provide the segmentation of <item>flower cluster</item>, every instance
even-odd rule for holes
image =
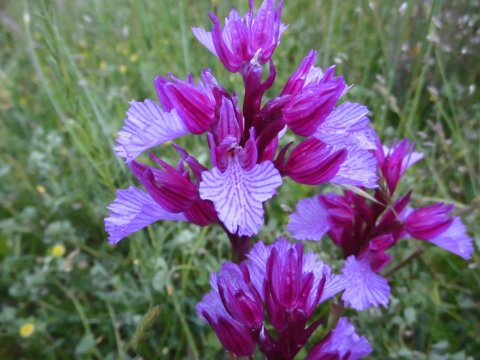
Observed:
[[[271,57],[286,26],[280,21],[281,3],[275,8],[275,0],[263,1],[255,15],[252,0],[249,11],[243,18],[233,9],[222,30],[216,17],[212,15],[214,26],[212,32],[194,28],[196,37],[220,59],[228,70],[241,73],[245,87],[242,112],[236,94],[227,92],[216,80],[211,71],[205,69],[196,83],[191,75],[185,81],[172,76],[156,78],[155,85],[161,105],[151,99],[140,102],[132,101],[124,125],[117,137],[116,155],[125,158],[133,173],[147,191],[136,188],[118,191],[117,198],[109,208],[111,213],[105,221],[111,244],[115,244],[126,236],[158,220],[186,220],[197,225],[220,224],[229,236],[233,246],[245,252],[250,238],[261,229],[264,219],[263,203],[273,197],[282,183],[282,177],[287,176],[301,184],[316,185],[328,182],[361,186],[372,188],[377,184],[376,161],[370,150],[375,147],[376,135],[369,125],[367,107],[346,101],[337,107],[338,101],[349,89],[342,77],[335,77],[333,66],[324,71],[315,66],[316,52],[310,52],[284,86],[280,94],[262,105],[263,94],[274,84],[276,71]],[[205,135],[210,151],[210,166],[202,164],[177,144],[172,144],[181,159],[175,167],[149,154],[156,167],[136,161],[137,157],[149,149],[189,134],[194,135]],[[287,129],[305,138],[288,153],[292,143],[279,149],[279,139]],[[269,75],[263,80],[264,66],[269,62]]]
[[[197,306],[197,312],[212,326],[225,349],[238,356],[252,356],[256,346],[270,359],[293,359],[321,323],[321,320],[311,321],[314,312],[320,304],[342,290],[338,276],[331,274],[330,268],[319,260],[313,252],[304,253],[302,244],[291,245],[286,239],[279,239],[274,244],[266,246],[261,242],[256,243],[244,261],[237,265],[229,262],[224,263],[218,274],[212,272],[210,280],[212,289]],[[346,318],[341,318],[336,327],[309,352],[308,359],[356,359],[371,352],[371,347],[366,339],[357,335],[354,328]],[[271,328],[266,327],[264,323],[268,318]]]
[[[396,244],[401,238],[410,237],[430,242],[466,259],[470,259],[473,252],[473,240],[467,236],[465,227],[459,218],[448,214],[453,210],[453,206],[440,203],[417,209],[409,208],[411,192],[397,197],[396,191],[400,179],[407,169],[423,157],[421,153],[413,151],[413,146],[407,139],[397,143],[391,148],[379,146],[375,153],[382,185],[376,189],[371,200],[350,191],[345,191],[343,195],[333,194],[321,194],[316,197],[302,200],[298,203],[296,212],[292,214],[288,228],[295,238],[301,240],[320,240],[326,232],[334,243],[342,249],[345,260],[343,271],[344,291],[342,298],[345,303],[358,310],[363,310],[372,306],[385,305],[389,302],[390,290],[387,280],[378,274],[390,261],[392,257],[386,251]]]
[[[154,79],[159,100],[131,101],[123,127],[118,134],[115,153],[122,157],[145,190],[133,186],[118,191],[105,223],[111,245],[159,220],[184,221],[201,226],[216,224],[222,228],[231,242],[235,262],[225,262],[217,273],[211,275],[211,290],[197,306],[197,312],[212,327],[226,350],[236,356],[253,356],[256,347],[270,359],[292,359],[301,351],[320,324],[316,310],[326,300],[340,293],[345,304],[359,310],[388,303],[390,290],[387,280],[379,274],[392,257],[386,252],[402,238],[409,236],[436,244],[466,259],[471,257],[473,245],[460,219],[449,215],[454,208],[440,203],[416,210],[408,207],[412,193],[396,196],[397,185],[405,170],[422,157],[406,139],[389,149],[382,146],[367,117],[369,110],[363,105],[342,100],[350,88],[341,76],[336,76],[334,66],[323,70],[315,66],[316,51],[309,52],[278,93],[269,99],[264,99],[265,92],[273,87],[276,77],[276,68],[272,56],[287,26],[281,22],[282,1],[264,0],[256,12],[251,0],[248,12],[242,17],[234,8],[225,20],[223,27],[217,17],[211,13],[212,31],[193,27],[194,36],[220,60],[228,71],[239,74],[243,79],[243,99],[225,89],[208,69],[204,69],[196,81],[191,74],[184,80],[170,74]],[[311,252],[304,252],[303,244],[291,244],[283,238],[268,246],[258,241],[248,253],[250,241],[263,227],[265,203],[276,195],[286,176],[298,184],[317,185],[329,182],[359,189],[338,194],[323,194],[300,201],[287,229],[297,240],[318,240],[326,234],[342,249],[345,260],[341,274],[336,275]],[[353,360],[369,354],[372,350],[367,340],[359,336],[346,318],[341,317],[326,336],[308,351],[307,360],[332,359]],[[209,163],[202,163],[174,141],[185,136],[200,136],[209,150]],[[143,153],[162,144],[170,144],[178,155],[178,163],[173,165],[149,152],[150,162],[138,161]],[[289,130],[300,139],[298,143],[281,144],[281,137]],[[374,195],[364,197],[369,188]]]

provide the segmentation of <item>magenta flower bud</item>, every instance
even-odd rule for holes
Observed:
[[[267,102],[258,115],[256,119],[256,123],[255,127],[258,131],[257,146],[262,157],[264,157],[272,161],[274,153],[270,156],[269,152],[273,150],[276,151],[278,147],[279,134],[287,128],[284,120],[282,117],[282,110],[288,101],[288,97],[278,97],[280,98],[275,98]],[[283,167],[283,159],[281,163]]]
[[[255,132],[254,128],[250,128],[250,135],[243,148],[238,150],[238,155],[239,163],[242,168],[249,170],[254,167],[258,160],[258,150],[257,145],[255,139]]]
[[[304,136],[311,136],[316,132],[320,124],[325,121],[334,109],[337,101],[348,89],[342,77],[334,77],[334,66],[328,68],[324,74],[321,69],[314,66],[316,58],[316,51],[311,51],[305,58],[300,65],[287,82],[281,94],[283,96],[290,95],[290,100],[283,110],[283,117],[291,130],[297,134]],[[336,127],[342,126],[342,123],[333,125]]]
[[[258,54],[259,63],[264,64],[268,62],[280,41],[280,37],[287,27],[280,20],[283,4],[282,0],[279,1],[276,10],[275,7],[276,0],[264,0],[258,10],[255,16],[253,17],[254,0],[250,0],[249,3],[250,11],[246,15],[246,19],[250,26],[250,38],[251,48],[254,54]]]
[[[314,70],[314,64],[316,60],[317,53],[312,49],[305,58],[297,69],[288,80],[283,89],[281,95],[290,95],[298,93],[301,93],[307,79],[307,77],[312,68]]]
[[[263,82],[263,67],[257,64],[250,64],[243,73],[243,77],[245,90],[243,108],[244,115],[247,127],[254,125],[259,132],[263,127],[262,124],[257,121],[257,117],[261,107],[262,98],[265,93],[274,83],[276,76],[276,70],[272,60],[270,60],[269,67],[269,74]]]
[[[222,31],[220,22],[216,16],[212,13],[210,13],[210,17],[213,23],[213,27],[211,35],[213,44],[216,54],[227,70],[234,72],[238,72],[242,63],[247,62],[252,58],[248,46],[248,38],[247,29],[238,13],[235,9],[232,9],[228,18],[228,24],[226,24],[225,29]]]
[[[214,132],[216,143],[221,144],[225,139],[229,137],[236,140],[237,143],[239,143],[243,132],[243,118],[241,113],[237,106],[237,98],[229,98],[222,96],[220,108],[220,112],[218,122]]]
[[[328,209],[328,214],[331,221],[335,221],[339,222],[350,221],[354,218],[356,212],[352,208],[348,201],[344,197],[331,193],[333,194],[319,195],[318,200],[324,207]]]
[[[295,133],[302,136],[309,136],[314,134],[319,126],[328,116],[334,109],[335,105],[342,94],[346,86],[342,77],[333,78],[329,79],[325,76],[319,84],[311,85],[307,85],[300,94],[294,94],[285,108],[284,107],[283,116],[289,128]]]
[[[232,319],[228,319],[224,317],[220,317],[216,323],[210,322],[219,339],[226,350],[238,356],[243,356],[248,357],[252,355],[256,345],[251,335],[247,329],[237,322]]]
[[[453,209],[454,205],[446,205],[442,203],[438,203],[433,205],[415,210],[408,216],[405,223],[407,232],[414,237],[423,240],[430,240],[442,233],[452,224],[453,218],[448,215]]]
[[[384,179],[391,194],[393,194],[401,177],[410,166],[422,159],[423,155],[421,153],[413,151],[414,147],[413,143],[406,139],[405,139],[395,144],[390,148],[379,145],[379,147],[375,154],[379,163],[379,169]]]
[[[302,269],[303,247],[300,243],[294,247],[289,248],[283,255],[283,257],[280,257],[276,248],[272,249],[267,265],[267,274],[269,290],[273,296],[274,301],[279,305],[286,309],[291,309],[296,306],[299,299],[302,283]]]
[[[385,234],[377,237],[371,240],[368,245],[368,249],[365,249],[364,256],[369,257],[370,266],[374,272],[379,272],[389,263],[392,258],[390,254],[386,253],[385,251],[392,247],[396,243],[395,237],[391,234]],[[362,255],[359,256],[362,257]]]
[[[196,86],[192,81],[184,81],[171,76],[171,80],[160,76],[155,79],[155,83],[160,100],[166,109],[174,108],[190,132],[194,134],[201,134],[211,127],[215,115],[216,101],[214,94],[214,87],[217,86],[214,77],[207,71],[202,72],[202,81],[201,79]]]
[[[307,322],[317,306],[323,294],[328,273],[313,253],[303,254],[303,244],[291,245],[281,240],[271,250],[267,263],[265,294],[267,308],[272,325],[279,331],[288,327],[299,334],[303,333]],[[295,342],[301,342],[299,337]],[[309,335],[305,337],[305,341],[308,339]]]
[[[145,187],[154,200],[163,208],[171,212],[182,212],[190,208],[193,202],[198,196],[197,186],[189,180],[188,175],[183,171],[174,168],[164,161],[158,160],[163,169],[159,169],[144,165],[134,161],[130,163],[130,167],[135,175]]]
[[[184,214],[188,221],[200,226],[205,226],[209,225],[213,223],[218,223],[219,221],[218,217],[212,202],[208,201],[202,200],[198,198],[198,199],[193,202],[190,208],[186,210]]]
[[[340,166],[345,160],[347,155],[346,151],[341,149],[337,151],[331,147],[314,138],[309,138],[295,147],[286,161],[285,168],[285,174],[294,180],[299,183],[310,185],[317,185],[329,181],[338,173]]]
[[[172,145],[184,162],[188,164],[197,180],[200,180],[202,172],[208,170],[206,167],[199,163],[197,159],[190,155],[187,151],[177,144],[173,143]]]
[[[251,283],[247,267],[243,263],[239,266],[228,262],[223,264],[218,276],[217,282],[220,296],[225,307],[229,314],[243,325],[250,329],[260,329],[263,319],[263,307],[261,299],[256,290]]]
[[[223,305],[215,283],[217,277],[211,276],[211,282],[213,290],[205,295],[201,302],[197,304],[196,311],[204,320],[208,322],[215,332],[218,338],[226,350],[238,356],[252,356],[256,345],[253,337],[250,331],[243,325],[228,314]]]

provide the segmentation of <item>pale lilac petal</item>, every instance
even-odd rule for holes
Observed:
[[[333,112],[328,116],[324,123],[326,128],[330,128],[332,132],[341,130],[346,131],[354,125],[355,125],[368,114],[369,111],[367,107],[361,104],[357,103],[344,102],[344,103],[335,108]]]
[[[398,214],[399,219],[403,222],[405,222],[408,217],[415,209],[411,207],[407,206]]]
[[[280,38],[283,33],[288,29],[289,25],[287,25],[282,22],[279,25],[279,34],[277,40],[279,44],[280,42]]]
[[[208,324],[208,320],[205,316],[206,313],[215,323],[222,317],[230,319],[231,317],[226,311],[222,302],[217,288],[204,295],[203,300],[196,304],[196,310],[200,317]]]
[[[200,43],[201,43],[211,52],[216,56],[217,56],[217,52],[216,52],[214,44],[213,45],[212,33],[205,30],[201,28],[194,27],[191,29],[194,35]]]
[[[331,332],[328,338],[313,348],[308,355],[307,360],[320,359],[324,357],[329,359],[335,357],[330,357],[327,355],[338,355],[340,359],[351,360],[356,360],[370,354],[373,350],[367,339],[363,336],[359,336],[356,332],[354,327],[345,316],[339,319],[339,320],[335,328]]]
[[[225,18],[225,23],[222,35],[224,41],[229,50],[233,53],[233,55],[244,61],[249,61],[250,53],[248,37],[248,30],[242,20],[240,15],[234,7],[230,12],[227,18]]]
[[[278,139],[280,140],[286,133],[288,129],[288,127],[289,126],[285,125],[282,130],[278,133]]]
[[[296,240],[320,240],[329,229],[328,218],[328,212],[320,203],[316,197],[301,200],[297,205],[297,211],[290,215],[290,221],[287,228]]]
[[[227,168],[223,173],[216,167],[209,171],[202,172],[202,180],[199,187],[200,197],[205,200],[210,200],[213,202],[219,218],[231,234],[237,233],[241,236],[251,236],[257,233],[263,224],[263,208],[262,203],[272,197],[275,193],[275,189],[283,183],[281,177],[271,161],[266,161],[256,165],[250,170],[243,169],[240,165],[237,157],[232,157]]]
[[[218,277],[217,273],[213,272],[211,272],[209,280],[210,285],[213,291],[217,293],[219,292],[217,282],[218,284]]]
[[[315,253],[309,251],[304,253],[303,260],[303,273],[305,274],[311,272],[314,274],[314,284],[312,288],[317,289],[324,275],[326,280],[320,300],[320,302],[325,301],[334,296],[340,292],[344,290],[344,283],[340,275],[336,275],[332,273],[330,267],[326,264],[321,261]],[[310,298],[309,301],[308,306],[312,305],[311,304],[313,299]]]
[[[390,288],[387,279],[379,275],[372,270],[369,263],[364,260],[358,260],[354,255],[350,255],[345,261],[341,276],[344,283],[345,289],[342,298],[346,305],[358,310],[365,310],[372,306],[387,305],[389,301],[390,293]]]
[[[326,281],[321,298],[320,297],[320,302],[323,302],[327,300],[341,292],[345,289],[345,283],[342,276],[331,273],[329,273],[329,274]]]
[[[330,182],[357,186],[361,186],[369,188],[375,188],[378,186],[377,161],[373,154],[370,151],[364,150],[358,147],[348,148],[348,152],[346,160],[340,165],[340,169]],[[335,147],[335,151],[340,148]]]
[[[161,207],[146,193],[133,186],[127,189],[116,190],[117,198],[108,207],[110,214],[105,220],[105,226],[109,236],[109,243],[116,244],[125,237],[145,227],[158,220],[168,220],[185,221],[186,219],[183,213],[172,213],[165,210]]]
[[[306,309],[311,309],[317,305],[315,297],[317,293],[316,288],[317,290],[323,278],[325,275],[326,280],[323,291],[327,285],[327,283],[330,277],[330,267],[319,260],[317,254],[313,253],[311,250],[303,254],[302,265],[302,272],[304,276],[309,273],[313,273],[314,277],[312,289],[307,300],[307,305]]]
[[[290,249],[294,249],[296,248],[295,244],[291,243],[284,237],[280,237],[269,247],[273,248],[273,247],[277,250],[278,254],[279,257],[282,258],[286,257]]]
[[[323,78],[324,74],[324,73],[321,68],[313,66],[308,70],[308,72],[306,75],[304,87],[305,86],[312,84],[318,84],[321,79]]]
[[[124,157],[128,163],[133,160],[146,150],[155,146],[177,138],[190,133],[175,110],[171,112],[166,112],[154,101],[148,99],[143,102],[132,101],[128,110],[124,125],[118,134],[117,141],[117,145],[114,149],[117,156]]]
[[[369,111],[367,107],[357,103],[345,102],[336,108],[318,128],[314,136],[318,139],[330,145],[347,146],[357,146],[363,149],[377,149],[377,136],[370,126],[368,118],[366,116]]]
[[[261,269],[265,269],[267,264],[268,257],[270,256],[272,246],[267,246],[261,241],[260,241],[255,243],[255,244],[252,248],[247,255],[247,257],[250,261],[251,263],[255,264],[255,266]]]
[[[311,85],[318,85],[325,75],[325,74],[321,68],[312,65],[309,69],[307,74],[306,75],[305,80],[304,87],[307,87]],[[351,89],[353,85],[348,86],[346,84],[343,90],[340,95],[340,97],[342,97]],[[326,74],[330,68],[330,71],[333,67],[326,69]]]
[[[253,247],[247,255],[248,260],[247,264],[250,276],[250,280],[263,300],[265,300],[264,295],[263,286],[266,274],[267,262],[269,256],[271,252],[272,246],[266,246],[262,241],[258,241]]]
[[[471,259],[474,250],[473,243],[473,239],[469,237],[466,233],[466,229],[464,225],[459,217],[454,217],[451,225],[447,230],[436,237],[428,241],[453,253],[461,257],[466,260]]]
[[[414,151],[413,151],[403,159],[402,164],[402,173],[403,173],[411,166],[422,159],[423,159],[423,153]]]

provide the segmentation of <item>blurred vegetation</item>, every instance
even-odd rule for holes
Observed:
[[[240,77],[227,73],[207,50],[197,43],[189,30],[191,26],[209,27],[208,10],[225,16],[232,5],[245,12],[248,1],[138,0],[60,0],[4,1],[0,1],[0,344],[0,359],[64,359],[71,358],[116,359],[123,358],[208,359],[225,358],[213,332],[195,315],[194,306],[207,290],[209,273],[218,270],[220,261],[229,258],[229,243],[217,227],[202,229],[184,224],[158,223],[112,247],[108,244],[102,223],[115,191],[134,182],[125,165],[111,152],[116,132],[120,129],[129,100],[154,97],[153,76],[170,72],[182,78],[209,66],[228,89],[241,89]],[[478,90],[480,71],[480,2],[473,0],[380,1],[286,0],[282,19],[290,25],[275,56],[278,74],[276,92],[310,49],[319,50],[319,66],[335,64],[348,83],[356,84],[347,98],[367,104],[371,110],[373,124],[385,143],[402,136],[412,138],[426,155],[425,160],[410,171],[402,186],[414,190],[417,205],[443,201],[455,203],[478,247],[480,242],[480,94]],[[480,352],[480,258],[477,252],[469,263],[430,245],[404,240],[393,252],[398,262],[423,245],[427,251],[391,277],[393,294],[390,308],[350,314],[360,333],[367,335],[375,348],[374,359],[474,359]],[[269,205],[268,223],[258,238],[273,241],[287,222],[286,206],[292,207],[302,197],[321,191],[286,182],[278,198]],[[311,245],[326,259],[338,259],[338,255],[328,242]],[[191,140],[187,145],[205,164],[208,158],[205,146]],[[173,159],[173,150],[163,146],[156,154]]]

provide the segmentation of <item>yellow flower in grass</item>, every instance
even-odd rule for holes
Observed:
[[[63,256],[66,250],[64,245],[60,244],[56,244],[52,249],[51,251],[51,255],[55,257],[59,257]]]
[[[22,338],[27,338],[31,336],[34,332],[35,330],[35,326],[33,323],[29,322],[22,325],[19,330],[19,333]]]
[[[133,53],[135,54],[130,55],[129,60],[133,63],[137,62],[139,58],[139,55],[137,53]]]
[[[118,69],[121,74],[125,74],[127,72],[128,68],[124,65],[123,64],[119,66]]]
[[[107,68],[108,64],[104,61],[102,60],[99,65],[99,69],[102,71],[105,71]]]

